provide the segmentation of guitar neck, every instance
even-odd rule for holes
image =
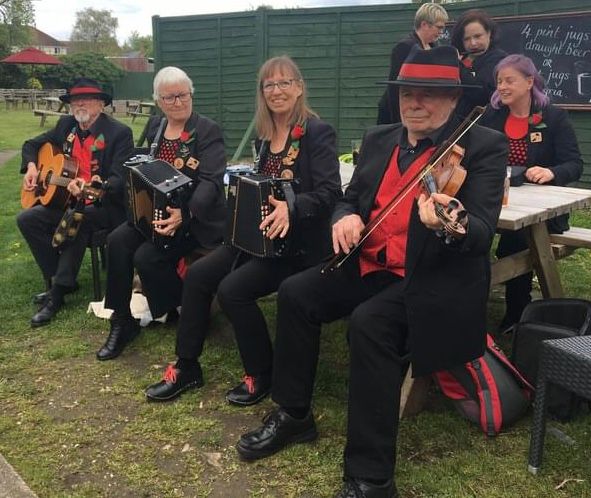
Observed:
[[[68,185],[72,180],[72,178],[65,177],[61,176],[52,176],[49,183],[52,185],[54,185],[62,187],[67,187]]]

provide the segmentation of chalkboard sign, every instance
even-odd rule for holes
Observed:
[[[508,53],[521,53],[531,58],[546,81],[546,91],[553,103],[569,109],[591,109],[591,11],[567,13],[493,18],[498,26],[498,46]],[[442,37],[442,42],[448,43],[453,25],[450,25]]]

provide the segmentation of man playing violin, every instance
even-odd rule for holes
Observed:
[[[279,290],[272,395],[279,407],[266,417],[262,426],[242,436],[236,447],[244,459],[256,459],[275,453],[291,443],[310,441],[318,436],[310,404],[318,356],[321,324],[349,315],[348,330],[350,357],[347,442],[344,454],[344,485],[338,497],[387,497],[398,496],[393,480],[401,382],[409,361],[415,376],[423,376],[476,358],[484,354],[486,306],[490,279],[489,252],[501,206],[507,153],[506,139],[499,133],[473,125],[457,143],[466,150],[462,163],[468,174],[455,195],[459,209],[467,213],[462,222],[465,232],[457,238],[441,236],[442,222],[438,212],[447,207],[453,197],[438,192],[427,196],[420,186],[414,186],[352,256],[333,272],[318,266],[286,279]],[[460,125],[453,112],[461,92],[457,51],[451,47],[439,47],[429,51],[413,49],[403,65],[396,81],[388,82],[400,87],[401,124],[373,127],[366,132],[352,181],[333,214],[332,238],[334,253],[349,253],[359,242],[365,227],[395,195],[425,171],[436,148]]]
[[[111,96],[103,91],[95,80],[80,77],[60,100],[70,105],[70,115],[61,117],[54,128],[23,143],[22,151],[23,191],[32,191],[36,190],[39,173],[38,153],[43,144],[50,143],[78,162],[77,178],[70,181],[66,188],[75,200],[83,195],[82,187],[91,181],[100,179],[105,181],[105,191],[99,204],[90,205],[85,208],[83,220],[74,239],[68,245],[57,249],[52,246],[52,237],[64,213],[62,208],[38,204],[21,212],[17,218],[17,223],[50,289],[35,296],[33,301],[41,307],[31,320],[31,326],[36,327],[49,323],[64,303],[64,296],[77,288],[76,279],[91,232],[100,228],[111,229],[124,221],[126,217],[124,199],[125,177],[122,165],[133,153],[132,129],[103,113],[104,106],[111,104]]]

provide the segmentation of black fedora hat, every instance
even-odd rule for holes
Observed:
[[[72,97],[82,96],[89,97],[95,97],[101,99],[108,106],[112,101],[112,96],[103,91],[99,84],[95,80],[88,78],[78,78],[73,84],[67,93],[59,97],[62,102],[70,103]]]
[[[453,47],[449,46],[441,46],[428,50],[424,50],[415,45],[402,65],[396,80],[391,80],[380,82],[399,86],[431,87],[448,88],[481,88],[477,85],[462,84],[460,78],[460,72],[458,54],[457,50]]]

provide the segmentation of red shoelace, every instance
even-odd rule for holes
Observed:
[[[246,386],[249,394],[253,394],[255,390],[255,386],[254,384],[255,380],[254,376],[244,375],[242,381],[243,379],[243,382]]]
[[[169,364],[165,371],[163,375],[163,380],[167,383],[176,383],[177,377],[177,370],[173,364]]]

